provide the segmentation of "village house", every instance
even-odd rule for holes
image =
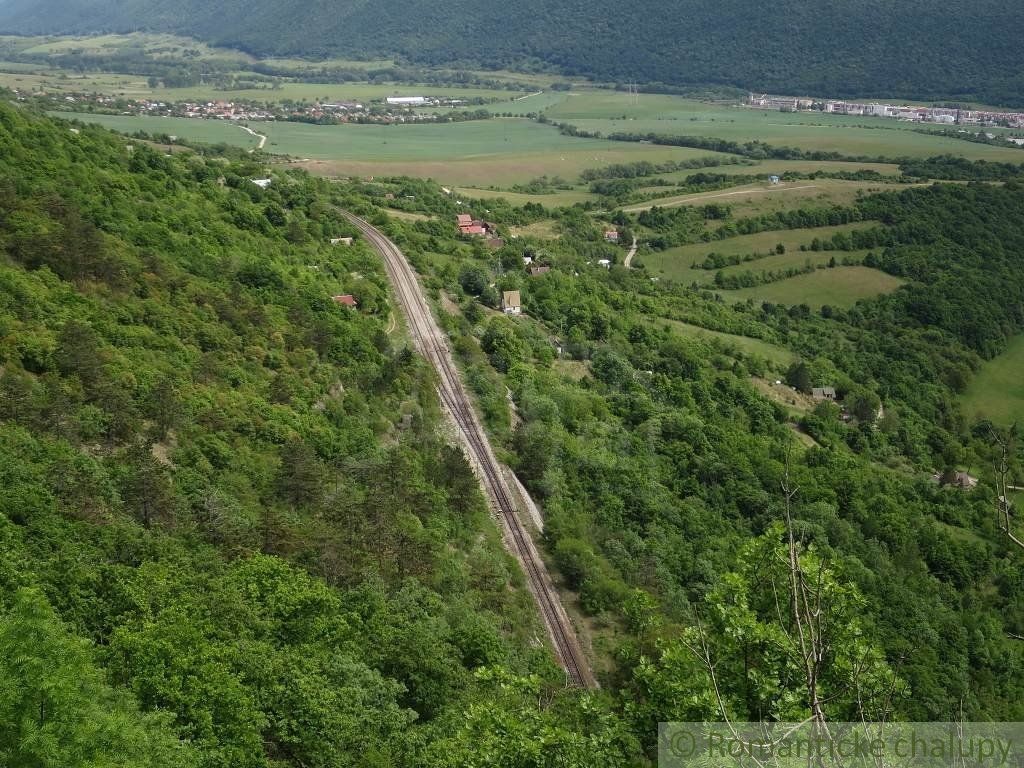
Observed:
[[[608,259],[598,259],[598,265],[606,269],[610,269],[611,265],[611,261]]]
[[[504,291],[502,297],[502,310],[505,314],[512,315],[520,315],[522,312],[520,291]]]
[[[619,234],[617,230],[608,230],[604,232],[604,237],[606,241],[611,242],[618,243],[619,239]]]
[[[529,271],[531,277],[537,277],[547,273],[551,270],[550,266],[543,265],[539,266],[531,267]]]
[[[345,294],[343,295],[337,295],[332,297],[332,300],[336,303],[347,307],[354,308],[358,307],[358,303],[352,294]]]
[[[816,387],[812,388],[812,397],[814,400],[819,402],[828,400],[833,402],[837,400],[837,394],[835,388],[830,386],[825,387]]]
[[[457,217],[457,224],[460,234],[476,236],[486,236],[488,232],[485,223],[479,220],[474,220],[470,214],[459,214]]]
[[[268,178],[263,178],[259,179],[252,179],[251,182],[262,189],[266,189],[272,185],[272,179]]]
[[[353,237],[339,237],[337,238],[331,238],[330,242],[332,246],[342,244],[340,245],[351,246],[353,243]]]

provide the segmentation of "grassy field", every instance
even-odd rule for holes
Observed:
[[[637,212],[649,209],[654,206],[667,207],[713,203],[728,205],[732,208],[734,217],[754,216],[808,206],[849,205],[861,196],[873,193],[905,189],[908,185],[826,179],[787,181],[776,185],[760,182],[717,191],[668,196],[623,207],[625,212]]]
[[[796,359],[795,355],[783,347],[759,339],[716,331],[710,330],[694,325],[673,320],[657,320],[658,325],[668,325],[682,335],[689,337],[715,341],[725,345],[726,349],[734,349],[747,355],[757,356],[779,366],[787,366]]]
[[[480,199],[502,198],[515,205],[523,205],[527,203],[538,203],[549,208],[565,206],[571,206],[579,202],[585,202],[598,199],[596,195],[582,190],[558,190],[550,194],[529,194],[487,189],[464,187],[458,187],[454,191],[461,196]]]
[[[526,120],[510,119],[443,124],[318,126],[300,123],[253,123],[253,129],[268,136],[266,151],[303,159],[302,167],[323,175],[409,175],[434,178],[445,183],[473,186],[508,186],[548,174],[573,179],[584,169],[640,160],[659,162],[714,155],[705,151],[570,138],[547,126]],[[253,138],[236,126],[215,121],[129,116],[83,115],[76,117],[127,133],[140,130],[165,133],[199,141],[226,141],[251,149]]]
[[[253,150],[257,145],[258,140],[245,131],[238,125],[228,121],[208,120],[191,120],[180,118],[121,116],[81,114],[53,112],[53,116],[65,119],[75,119],[98,124],[113,130],[129,134],[139,131],[144,131],[151,134],[167,134],[187,140],[208,143],[226,143]]]
[[[645,254],[640,259],[651,274],[658,275],[687,282],[708,282],[714,279],[714,271],[691,268],[693,264],[702,262],[711,253],[744,256],[757,253],[766,254],[773,252],[777,244],[783,244],[787,252],[781,256],[776,255],[726,268],[725,272],[784,268],[801,265],[809,258],[815,263],[826,263],[833,255],[840,261],[845,254],[839,251],[825,252],[799,251],[801,245],[809,245],[815,237],[823,239],[830,238],[840,232],[846,232],[878,226],[874,221],[854,224],[818,228],[763,232],[751,235],[745,235],[707,243],[697,243]]]
[[[1005,352],[994,359],[986,362],[972,380],[960,401],[968,418],[987,418],[1002,424],[1024,423],[1024,334],[1013,339]]]
[[[939,131],[940,127],[918,126],[889,119],[808,113],[783,113],[748,109],[741,106],[700,102],[672,96],[643,94],[635,105],[624,93],[590,90],[569,95],[545,112],[553,120],[572,123],[582,129],[607,134],[618,132],[717,137],[742,142],[757,140],[814,151],[834,151],[856,156],[925,157],[947,153],[978,159],[1024,162],[1024,151],[973,143],[953,138],[919,133],[918,129]]]
[[[719,291],[727,301],[737,302],[752,298],[756,303],[765,301],[786,305],[806,304],[813,309],[820,309],[824,304],[843,309],[852,307],[857,301],[894,291],[903,284],[902,280],[875,269],[859,266],[839,267],[832,269],[821,269],[809,274],[801,275],[781,281],[751,288],[732,291]]]
[[[311,102],[352,100],[361,101],[382,100],[389,96],[417,95],[466,99],[483,98],[505,100],[523,91],[497,90],[424,85],[353,83],[328,84],[281,81],[275,87],[268,83],[266,87],[228,90],[208,85],[178,88],[150,87],[145,77],[127,74],[82,74],[54,72],[44,74],[0,73],[0,86],[32,92],[57,93],[92,92],[129,98],[144,98],[167,101],[247,101],[271,103],[287,100]]]

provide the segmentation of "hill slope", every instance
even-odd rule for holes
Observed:
[[[0,30],[22,33],[82,33],[147,29],[185,34],[261,54],[313,56],[400,56],[417,63],[467,62],[491,66],[538,64],[604,80],[628,80],[677,84],[727,84],[754,89],[842,96],[885,94],[912,97],[966,96],[1003,103],[1024,102],[1016,41],[1024,25],[1024,6],[988,0],[974,2],[910,0],[896,4],[888,0],[784,0],[768,5],[745,0],[683,0],[669,5],[661,0],[641,0],[635,3],[521,0],[513,5],[487,0],[456,0],[442,4],[413,0],[370,3],[365,0],[206,1],[196,0],[127,0],[111,3],[94,0],[10,0],[0,4]]]

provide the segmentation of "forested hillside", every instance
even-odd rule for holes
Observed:
[[[826,585],[825,620],[844,627],[827,648],[829,718],[846,719],[882,715],[911,720],[1020,718],[1024,676],[1024,557],[1000,528],[993,472],[1000,439],[1007,441],[1011,476],[1021,475],[1019,440],[992,424],[966,422],[955,400],[981,359],[997,353],[1023,328],[1024,187],[940,184],[866,198],[850,208],[818,208],[733,220],[724,206],[659,209],[619,220],[619,230],[697,242],[716,233],[793,229],[854,220],[876,224],[828,242],[834,271],[848,253],[905,280],[903,288],[845,309],[748,301],[727,304],[710,291],[652,279],[642,271],[596,265],[622,255],[578,207],[555,213],[556,239],[517,238],[495,255],[476,244],[449,242],[444,222],[392,223],[393,237],[459,303],[445,318],[492,428],[514,457],[514,466],[545,510],[545,538],[555,561],[593,620],[595,646],[615,659],[609,679],[640,736],[656,720],[717,718],[723,710],[739,718],[802,719],[808,715],[793,619],[778,614],[789,602],[784,522],[806,546],[807,572]],[[415,195],[417,210],[445,212],[449,202],[426,186],[400,182],[392,190]],[[492,218],[521,225],[543,214],[530,207],[510,209],[491,199],[476,204]],[[526,315],[512,320],[490,312],[502,290],[520,290]],[[939,484],[965,465],[982,480],[970,493]],[[812,386],[834,385],[843,404],[810,401]],[[538,275],[522,270],[523,254],[551,268]],[[508,388],[517,407],[511,416],[505,404]],[[694,337],[694,325],[719,332]],[[776,376],[794,387],[772,385]]]
[[[82,33],[144,30],[177,32],[256,53],[310,57],[399,57],[414,63],[540,68],[604,80],[680,85],[705,84],[827,96],[885,95],[924,98],[967,97],[999,104],[1023,104],[1018,40],[1024,25],[1024,6],[985,0],[968,4],[922,0],[894,3],[883,0],[847,0],[827,4],[798,0],[764,4],[747,0],[662,2],[649,0],[633,3],[523,0],[512,4],[475,0],[366,3],[355,0],[226,2],[131,0],[113,3],[96,0],[6,0],[0,4],[0,31],[22,33]]]
[[[327,185],[300,176],[277,176],[267,191],[249,181],[265,170],[251,161],[165,154],[94,128],[74,129],[0,104],[0,764],[14,766],[315,766],[468,765],[468,756],[511,755],[545,742],[570,765],[619,765],[634,748],[618,726],[563,689],[564,679],[537,638],[543,635],[516,567],[504,554],[480,491],[463,457],[437,438],[438,409],[429,367],[386,333],[390,313],[382,267],[363,244],[330,246],[329,238],[355,234],[337,214]],[[331,296],[354,294],[358,308],[340,306]]]

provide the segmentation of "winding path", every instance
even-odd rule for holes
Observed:
[[[520,513],[487,437],[471,405],[446,342],[446,338],[436,322],[413,270],[399,248],[378,230],[358,217],[344,213],[382,257],[397,298],[408,320],[410,333],[416,347],[433,366],[438,374],[438,391],[445,410],[456,428],[465,451],[502,525],[504,545],[520,564],[530,591],[538,607],[557,659],[565,670],[570,683],[578,687],[597,688],[597,683],[546,567],[520,517]]]
[[[262,150],[267,142],[267,136],[259,133],[244,125],[239,125],[240,128],[259,140],[258,146],[254,150],[250,150],[251,153],[257,150]]]
[[[636,254],[638,247],[637,240],[635,236],[634,236],[632,244],[626,256],[624,262],[624,266],[630,269],[632,260]]]

